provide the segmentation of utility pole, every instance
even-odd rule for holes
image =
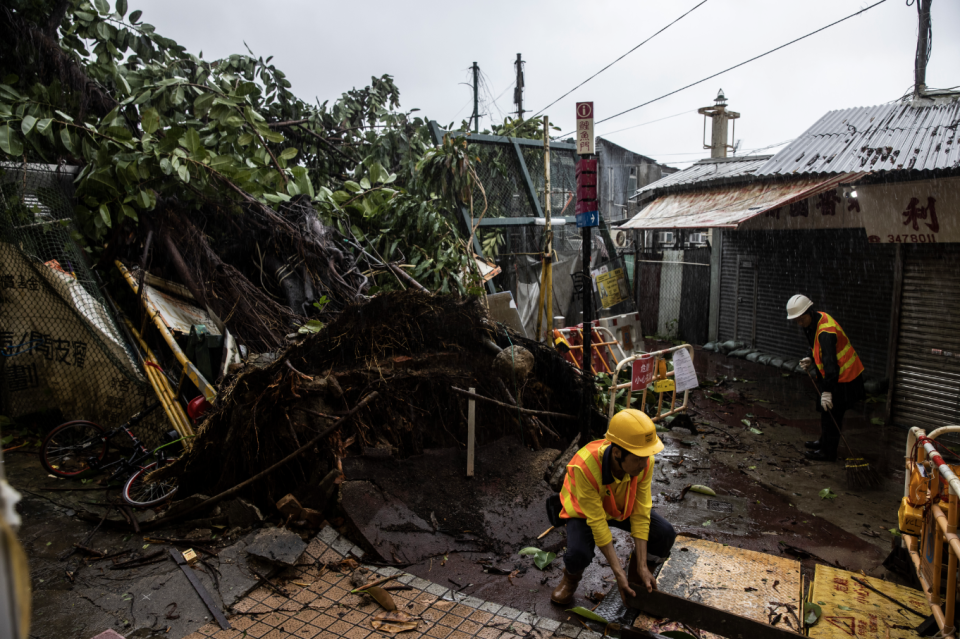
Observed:
[[[520,53],[518,53],[515,63],[516,73],[516,84],[514,92],[514,102],[517,108],[517,113],[518,119],[523,119],[523,90],[524,86],[523,61]]]
[[[923,97],[926,88],[925,79],[926,67],[930,54],[932,33],[931,16],[930,16],[932,0],[916,0],[918,15],[918,38],[915,62],[915,97]]]
[[[474,105],[473,115],[474,125],[474,133],[478,133],[479,122],[478,101],[478,75],[479,69],[476,61],[475,60],[472,67],[473,73],[473,83]]]

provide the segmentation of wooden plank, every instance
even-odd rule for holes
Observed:
[[[232,629],[232,627],[221,611],[212,600],[210,595],[194,573],[192,568],[188,565],[182,555],[178,550],[171,548],[170,551],[171,555],[179,566],[206,606],[223,630]]]
[[[475,445],[475,420],[476,404],[475,400],[471,399],[468,402],[468,431],[467,454],[467,477],[474,477]],[[476,393],[475,388],[469,388],[470,393]]]
[[[703,604],[658,591],[640,594],[643,590],[640,585],[630,584],[639,595],[632,597],[628,597],[626,603],[628,607],[638,609],[645,613],[678,621],[696,628],[720,635],[729,639],[796,639],[804,636],[795,632],[760,622]]]

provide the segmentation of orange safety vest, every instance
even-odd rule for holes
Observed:
[[[824,369],[822,361],[822,355],[819,342],[819,336],[824,332],[836,334],[837,338],[837,359],[839,367],[839,383],[847,383],[853,381],[863,372],[864,368],[848,337],[838,323],[827,313],[821,312],[821,318],[818,323],[813,346],[813,357],[820,374],[824,377]]]
[[[603,439],[591,442],[576,453],[567,466],[567,473],[560,494],[563,509],[560,518],[587,518],[580,506],[576,496],[577,491],[574,467],[580,467],[595,492],[603,495],[602,502],[604,510],[609,517],[621,521],[628,519],[632,513],[635,502],[638,482],[645,478],[650,468],[650,458],[647,458],[647,463],[642,475],[631,479],[625,500],[623,513],[618,509],[613,491],[605,490],[601,491],[602,471],[601,463],[602,457],[601,449],[611,443]]]

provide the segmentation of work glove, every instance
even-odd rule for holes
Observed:
[[[810,357],[806,357],[801,359],[799,363],[800,368],[804,371],[809,371],[812,365],[812,360]]]
[[[823,392],[821,398],[821,404],[822,408],[826,411],[832,411],[833,407],[832,393],[828,392]]]

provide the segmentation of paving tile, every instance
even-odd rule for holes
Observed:
[[[354,626],[342,620],[338,620],[331,624],[326,628],[327,631],[339,636],[343,636]]]
[[[438,600],[434,603],[434,607],[441,610],[445,612],[450,612],[457,605],[455,602],[447,600]]]
[[[468,634],[469,635],[475,635],[484,625],[468,619],[458,626],[457,630]]]
[[[480,624],[480,625],[484,625],[493,618],[493,614],[482,609],[478,609],[472,613],[469,617],[469,619]]]
[[[260,622],[258,622],[246,630],[246,634],[250,637],[252,637],[255,639],[259,639],[265,635],[273,629],[269,626]]]
[[[353,545],[350,541],[340,536],[337,540],[330,544],[331,548],[342,555],[346,555]]]
[[[253,600],[257,602],[260,602],[266,599],[273,594],[272,590],[271,590],[264,586],[263,586],[256,589],[249,594],[248,598]]]
[[[349,631],[343,636],[347,639],[364,639],[372,633],[372,628],[369,628],[361,626],[356,626]]]
[[[576,639],[581,632],[582,632],[582,628],[577,627],[572,625],[568,623],[562,623],[558,630],[554,633],[573,639]]]
[[[590,630],[583,629],[578,639],[602,639],[602,635],[600,633]]]
[[[560,627],[561,623],[555,620],[546,618],[541,618],[536,625],[537,628],[545,630],[549,632],[554,632]]]
[[[298,639],[314,639],[323,632],[317,628],[309,624],[305,624],[293,634]]]
[[[522,636],[527,634],[531,632],[533,628],[531,624],[525,623],[518,620],[513,622],[510,626],[509,630],[514,633],[519,634]]]
[[[318,611],[307,608],[302,610],[295,614],[293,618],[300,621],[307,623],[311,622],[317,617],[322,614]],[[237,626],[234,624],[235,628]]]
[[[439,584],[434,583],[423,589],[427,592],[437,596],[442,597],[449,592],[449,589]]]
[[[517,619],[520,615],[522,611],[509,607],[505,606],[498,611],[497,615],[510,619],[511,621]]]
[[[536,626],[537,621],[540,621],[536,616],[531,613],[527,612],[523,612],[517,619],[517,621],[530,626]]]
[[[342,620],[355,625],[365,623],[370,619],[372,615],[368,613],[357,610],[350,610],[341,618]]]
[[[465,632],[458,630],[449,635],[448,639],[471,639],[471,635]]]
[[[321,530],[317,536],[318,539],[327,543],[332,543],[338,536],[337,532],[333,527],[327,526]]]
[[[282,632],[278,629],[273,629],[260,639],[287,639],[288,635],[286,633]]]
[[[503,606],[497,603],[488,601],[479,606],[480,610],[490,613],[497,613]]]
[[[450,628],[455,629],[459,627],[464,621],[464,619],[456,615],[450,614],[445,614],[439,621],[440,624]]]
[[[286,633],[294,633],[298,630],[305,625],[305,622],[299,620],[294,617],[288,617],[279,627],[283,629]]]
[[[461,603],[460,603],[455,606],[451,612],[461,617],[466,618],[473,614],[474,609],[467,606]]]
[[[501,635],[500,639],[521,639],[520,636],[512,633],[506,632]]]
[[[433,582],[417,577],[416,577],[407,585],[411,585],[414,588],[420,590],[425,590]]]
[[[467,598],[463,600],[463,604],[472,608],[478,608],[484,603],[481,599],[472,596],[468,596]]]
[[[416,578],[414,575],[407,573],[397,578],[397,581],[405,585],[411,585],[411,582],[415,580]]]
[[[248,597],[235,604],[233,607],[235,611],[244,613],[249,612],[256,606],[259,605],[258,602]]]
[[[256,623],[256,620],[250,617],[245,615],[236,617],[230,620],[231,626],[235,629],[242,632],[250,627]]]
[[[340,619],[335,616],[333,616],[328,613],[324,613],[314,618],[310,623],[320,629],[325,629]]]
[[[366,554],[364,550],[358,546],[354,545],[349,549],[348,554],[349,554],[361,560]]]
[[[453,631],[453,630],[445,626],[438,624],[433,624],[426,632],[425,634],[435,639],[446,639]]]
[[[431,605],[439,601],[438,600],[437,596],[425,592],[414,600],[418,603],[421,603],[427,605]]]
[[[481,639],[498,639],[503,631],[496,628],[490,627],[484,627],[477,633],[477,637]]]
[[[286,615],[275,610],[270,612],[270,613],[259,618],[259,621],[275,628],[282,624],[285,620],[290,618]]]
[[[324,593],[324,597],[335,601],[339,601],[345,598],[350,592],[339,586],[333,586]]]

